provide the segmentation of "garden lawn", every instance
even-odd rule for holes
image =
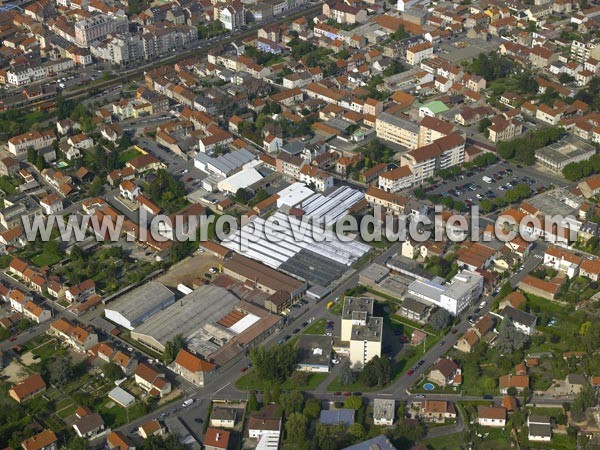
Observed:
[[[305,330],[303,334],[321,335],[325,334],[326,320],[324,319],[318,319],[308,326]]]
[[[122,166],[123,166],[129,161],[135,157],[140,155],[140,153],[136,150],[133,148],[131,148],[124,151],[120,152],[117,158],[118,164]]]
[[[469,438],[467,433],[455,433],[436,438],[428,439],[421,442],[424,445],[433,450],[459,450],[463,449],[465,445],[469,442]]]
[[[49,267],[59,262],[62,258],[62,256],[54,253],[43,252],[30,258],[33,264],[34,264],[38,267],[42,267],[47,266]]]

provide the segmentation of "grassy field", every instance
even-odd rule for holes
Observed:
[[[468,447],[465,445],[469,442],[469,438],[467,433],[455,433],[453,434],[447,435],[436,438],[428,439],[422,441],[422,444],[433,450],[459,450]]]
[[[119,154],[117,160],[120,165],[125,165],[125,163],[137,156],[141,155],[138,151],[133,148],[129,149],[124,151],[120,153]]]
[[[318,319],[308,326],[303,333],[304,334],[322,335],[325,334],[326,320],[324,319]]]
[[[42,267],[47,266],[49,267],[59,262],[63,257],[54,253],[43,252],[30,258],[33,264],[34,264],[38,267]]]

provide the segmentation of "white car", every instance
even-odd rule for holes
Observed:
[[[486,300],[482,301],[479,305],[480,308],[482,308],[486,305],[486,301],[484,301]]]

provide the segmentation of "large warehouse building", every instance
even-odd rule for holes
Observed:
[[[273,268],[278,269],[314,284],[326,286],[338,278],[355,262],[369,251],[370,247],[357,239],[341,241],[332,231],[315,230],[292,215],[286,215],[281,212],[276,212],[267,220],[256,216],[247,224],[222,243],[225,247]],[[329,224],[346,214],[349,208],[339,197],[356,199],[355,193],[343,191],[332,201],[320,195],[313,200],[309,199],[301,203],[306,216],[317,219]]]
[[[240,300],[230,292],[223,288],[215,285],[203,285],[148,319],[130,334],[133,339],[158,352],[163,352],[167,343],[174,340],[177,335],[182,336],[189,351],[218,365],[222,365],[245,349],[261,341],[281,324],[282,318],[256,305]]]
[[[140,324],[156,313],[166,308],[175,301],[175,294],[162,284],[157,282],[149,282],[127,293],[108,305],[105,309],[105,317],[115,323],[129,330],[133,330],[136,326]]]
[[[186,339],[209,322],[217,322],[226,312],[231,310],[240,300],[225,289],[211,285],[207,285],[198,288],[163,310],[158,312],[136,328],[131,334],[132,338],[157,351],[163,352],[167,342],[171,341],[179,334]]]

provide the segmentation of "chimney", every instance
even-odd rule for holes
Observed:
[[[221,436],[220,433],[217,433],[216,435],[216,439],[217,443],[219,441]]]

